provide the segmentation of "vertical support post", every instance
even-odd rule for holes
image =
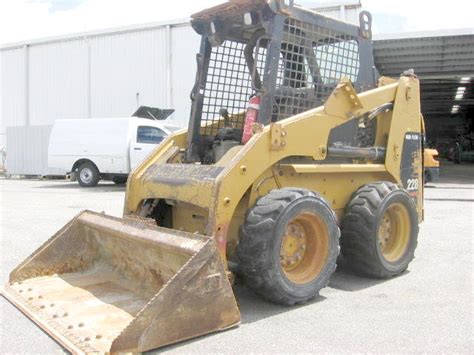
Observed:
[[[346,9],[344,4],[341,4],[340,7],[340,15],[339,15],[341,20],[345,21],[347,20],[346,17]]]
[[[265,67],[269,74],[265,76],[263,86],[265,91],[262,96],[259,113],[257,121],[262,124],[265,125],[270,123],[272,119],[273,105],[273,100],[278,74],[279,60],[281,53],[281,47],[286,16],[282,15],[277,15],[271,20],[270,29],[266,31],[273,34],[272,35],[270,42],[267,48],[267,54]]]
[[[87,76],[86,80],[87,84],[86,89],[87,90],[86,94],[87,108],[86,106],[87,114],[87,118],[91,118],[92,116],[92,112],[91,105],[92,107],[91,99],[92,101],[91,84],[91,79],[92,81],[91,74],[91,48],[90,43],[86,35],[84,38],[85,39],[86,51],[87,58],[86,59],[86,76]]]
[[[172,61],[171,38],[171,25],[167,24],[165,28],[165,47],[166,69],[166,108],[168,109],[173,108],[172,91]]]
[[[187,137],[187,142],[186,161],[191,162],[198,161],[199,157],[200,131],[201,126],[202,112],[204,101],[204,91],[206,83],[209,63],[211,55],[212,47],[206,36],[203,36],[201,40],[200,53],[196,56],[197,64],[197,68],[195,84],[192,90],[191,95],[192,104]]]
[[[23,48],[24,48],[24,122],[25,126],[30,126],[30,96],[29,98],[30,93],[29,92],[30,84],[29,61],[29,45],[25,44]]]

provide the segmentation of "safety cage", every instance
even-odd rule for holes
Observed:
[[[198,68],[195,85],[191,93],[192,107],[188,138],[187,160],[206,162],[204,157],[206,150],[212,143],[222,128],[229,127],[233,129],[232,138],[240,141],[243,123],[250,98],[257,95],[260,100],[258,123],[265,124],[283,119],[322,105],[343,76],[349,78],[360,92],[375,87],[376,75],[373,65],[371,41],[371,15],[363,11],[360,17],[361,23],[360,27],[333,19],[284,1],[240,1],[236,0],[194,15],[192,22],[194,29],[202,35],[200,52],[197,56]]]

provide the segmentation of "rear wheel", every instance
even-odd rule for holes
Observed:
[[[112,180],[116,185],[123,185],[127,183],[127,178],[125,177],[115,176],[117,177],[113,177]]]
[[[100,179],[100,174],[98,169],[93,163],[89,162],[85,162],[80,165],[77,172],[77,179],[80,186],[85,187],[93,187],[97,185]]]
[[[293,188],[288,188],[272,191],[267,195],[259,199],[254,207],[248,211],[245,222],[241,229],[239,244],[237,249],[239,260],[239,268],[248,285],[257,293],[263,297],[273,302],[285,305],[291,305],[304,302],[318,295],[320,290],[328,284],[330,278],[336,267],[336,260],[339,253],[339,231],[334,213],[324,199],[309,190]]]
[[[341,242],[342,252],[349,266],[359,273],[365,275],[380,278],[388,278],[396,275],[406,270],[409,264],[413,259],[417,244],[418,228],[418,218],[414,202],[405,190],[390,182],[379,182],[365,185],[356,192],[346,209],[346,214],[342,221],[342,231]]]

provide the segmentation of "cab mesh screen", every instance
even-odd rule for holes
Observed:
[[[277,121],[319,106],[325,101],[342,77],[347,77],[355,82],[358,76],[360,64],[357,38],[311,24],[288,18],[285,23],[279,61],[277,67],[277,81],[271,85],[273,91],[269,93],[273,105],[272,121]],[[251,73],[248,69],[244,54],[245,44],[228,40],[221,45],[212,48],[207,74],[201,120],[201,135],[214,136],[224,124],[221,114],[225,109],[229,115],[229,123],[234,126],[242,122],[250,97],[256,93],[252,87]],[[266,48],[258,47],[254,51],[255,66],[254,71],[258,73],[265,86],[268,77],[264,68],[266,57]]]

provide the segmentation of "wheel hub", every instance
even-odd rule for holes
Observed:
[[[81,170],[80,175],[81,180],[86,183],[90,183],[92,180],[93,174],[90,168],[85,168]]]
[[[384,214],[384,215],[379,228],[379,243],[383,250],[385,248],[391,236],[392,225],[391,224],[390,217],[386,214]]]
[[[380,222],[378,230],[378,240],[380,249],[385,259],[392,262],[396,261],[403,256],[408,247],[410,236],[410,221],[407,209],[402,204],[394,204],[385,211]]]
[[[299,223],[295,222],[290,222],[287,227],[285,236],[283,238],[281,251],[280,258],[282,265],[286,270],[291,270],[297,267],[303,258],[305,254],[307,241],[306,240],[306,234],[304,229]]]
[[[313,280],[319,275],[326,263],[329,253],[329,237],[327,228],[325,222],[318,216],[314,214],[305,212],[297,216],[287,224],[281,241],[280,258],[280,262],[282,270],[286,277],[292,282],[298,284],[304,284]]]

